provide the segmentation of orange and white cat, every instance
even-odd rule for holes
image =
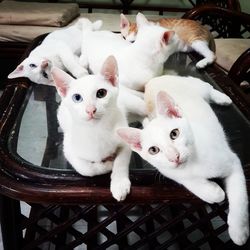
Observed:
[[[176,52],[184,52],[195,51],[204,56],[204,59],[200,60],[196,65],[197,68],[203,68],[212,63],[216,60],[215,53],[215,44],[212,35],[206,27],[202,26],[199,22],[192,20],[176,18],[162,18],[156,21],[152,20],[148,21],[145,16],[142,14],[140,15],[145,17],[145,21],[150,22],[152,24],[159,25],[169,30],[173,30],[176,34],[178,38],[177,40],[178,44]],[[131,42],[135,41],[137,33],[137,24],[129,21],[124,14],[120,14],[120,25],[121,33],[125,39]]]

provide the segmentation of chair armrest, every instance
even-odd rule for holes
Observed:
[[[243,36],[246,31],[250,32],[250,15],[239,11],[235,11],[219,7],[210,4],[206,4],[194,8],[184,14],[182,18],[197,20],[201,21],[203,25],[204,24],[211,26],[211,31],[215,31],[218,33],[218,37],[222,37],[226,38],[231,37],[238,38]]]
[[[250,84],[249,86],[250,80],[250,48],[249,48],[235,61],[230,70],[228,73],[228,75],[235,83],[241,87],[243,91],[250,94]],[[242,83],[244,80],[246,84],[242,84]]]

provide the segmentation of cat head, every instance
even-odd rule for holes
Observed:
[[[134,42],[136,39],[137,30],[137,26],[136,23],[134,23],[130,22],[124,14],[120,14],[120,31],[124,39],[130,42]]]
[[[22,63],[17,66],[15,70],[8,75],[9,79],[21,77],[25,77],[29,78],[32,82],[39,83],[37,84],[53,85],[53,80],[51,76],[51,72],[52,64],[48,59],[32,56],[27,57]]]
[[[136,17],[138,30],[135,42],[134,43],[137,47],[145,49],[145,53],[151,53],[151,55],[156,61],[161,63],[166,61],[170,55],[174,53],[176,49],[176,41],[175,43],[176,37],[175,32],[171,30],[168,30],[154,23],[148,21],[144,15],[140,13],[138,13]]]
[[[167,172],[171,169],[177,169],[185,166],[185,164],[191,156],[193,152],[193,136],[192,131],[187,120],[184,116],[180,108],[166,92],[161,91],[157,94],[156,101],[156,109],[157,114],[155,118],[151,120],[143,130],[135,128],[119,128],[117,131],[118,135],[130,146],[132,150],[136,152],[144,159],[159,170],[162,174],[167,175]]]
[[[75,122],[83,123],[84,122],[96,122],[100,120],[107,114],[111,112],[117,104],[116,103],[117,98],[118,94],[118,71],[116,59],[112,56],[109,56],[104,63],[100,75],[90,75],[77,79],[72,78],[72,77],[63,71],[58,68],[52,67],[52,76],[54,80],[57,90],[62,99],[62,103],[67,107]]]

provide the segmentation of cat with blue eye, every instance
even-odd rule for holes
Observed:
[[[81,47],[82,33],[82,27],[85,25],[89,25],[91,29],[95,30],[100,28],[102,24],[101,20],[91,23],[88,19],[82,18],[72,26],[51,32],[43,41],[40,45],[35,48],[26,59],[17,66],[15,70],[8,75],[8,78],[26,77],[35,83],[39,84],[50,85],[54,86],[53,80],[51,74],[51,70],[52,66],[55,66],[66,71],[67,71],[77,78],[88,74],[88,71],[78,63],[80,54]]]
[[[61,97],[62,101],[59,107],[57,116],[59,124],[62,129],[64,134],[63,147],[64,154],[67,160],[78,173],[85,176],[92,176],[99,175],[111,172],[111,180],[110,189],[113,196],[118,202],[124,200],[130,191],[129,166],[131,151],[127,145],[119,138],[115,132],[116,128],[122,126],[128,126],[127,116],[132,106],[134,113],[141,114],[142,108],[146,109],[144,101],[123,87],[118,85],[118,70],[117,63],[114,57],[110,56],[105,60],[100,74],[90,75],[75,79],[65,72],[57,68],[52,68],[52,75],[58,93]]]

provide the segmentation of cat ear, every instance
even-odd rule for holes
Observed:
[[[129,21],[124,14],[121,13],[120,16],[120,29],[123,29],[128,28],[130,23],[129,22]]]
[[[118,82],[118,69],[117,62],[114,56],[109,56],[105,61],[102,67],[101,73],[107,81],[109,81],[113,86],[117,86]]]
[[[124,128],[120,128],[116,130],[117,133],[122,140],[130,146],[132,150],[137,152],[142,150],[141,143],[141,130],[136,128],[132,128],[126,127]]]
[[[21,77],[24,77],[25,75],[24,69],[24,65],[23,64],[19,64],[14,71],[9,74],[8,77],[10,79]]]
[[[149,23],[149,22],[146,18],[142,13],[138,12],[138,14],[136,16],[136,21],[138,28],[142,27],[142,26],[150,24]]]
[[[41,68],[44,69],[51,65],[51,62],[47,59],[43,59],[42,63],[41,64]]]
[[[69,88],[69,83],[75,79],[68,74],[62,70],[56,67],[53,67],[51,71],[51,74],[58,92],[61,97],[65,97]]]
[[[171,40],[175,33],[174,31],[165,31],[162,37],[162,43],[164,44],[168,44]]]
[[[157,113],[161,115],[167,116],[170,118],[181,118],[182,116],[180,108],[177,105],[174,101],[172,97],[168,95],[165,91],[160,91],[157,95],[156,101],[157,107]]]

